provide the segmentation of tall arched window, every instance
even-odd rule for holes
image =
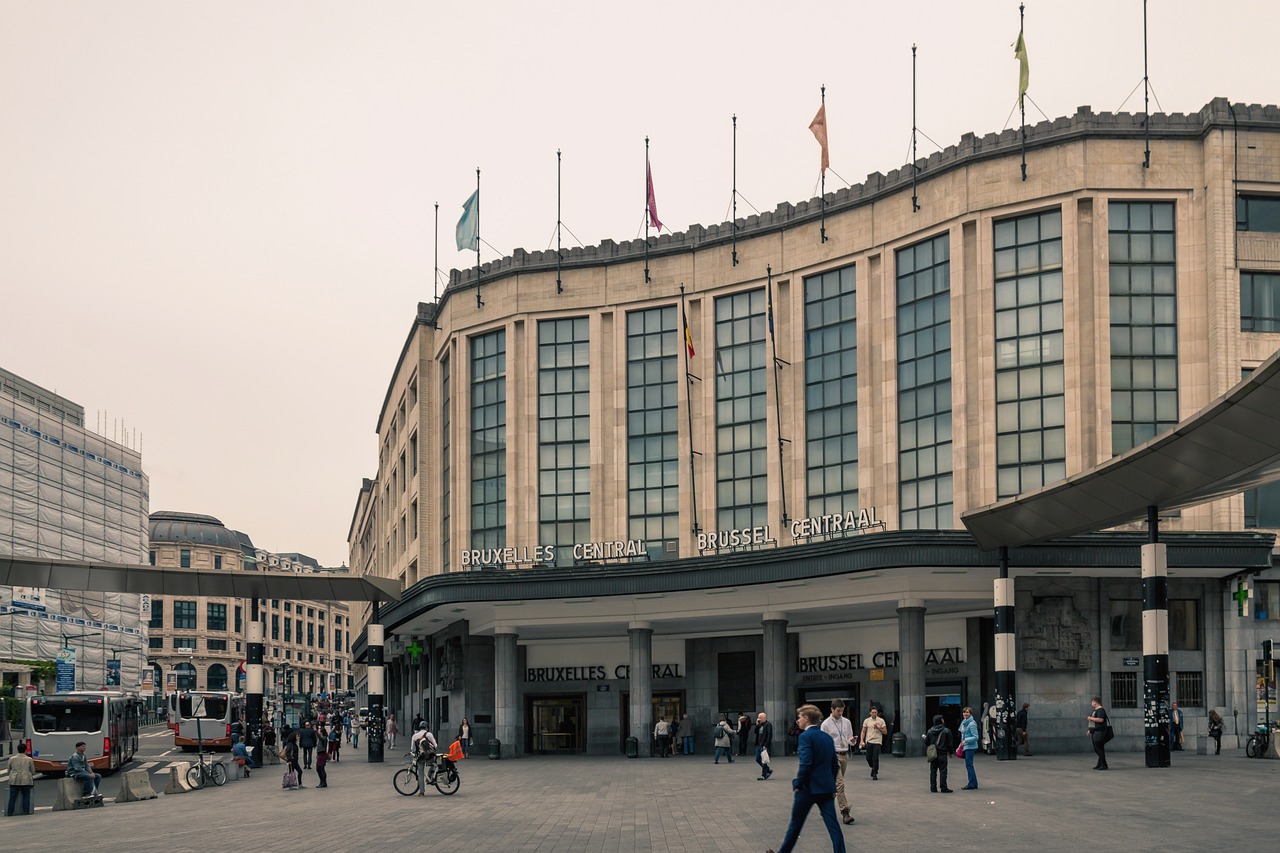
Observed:
[[[163,693],[164,689],[163,673],[161,665],[152,663],[153,675],[153,691],[156,693]]]
[[[197,690],[196,671],[195,667],[190,663],[184,662],[175,665],[174,670],[176,674],[176,685],[178,690]]]
[[[207,673],[207,689],[212,690],[227,690],[227,670],[224,665],[215,663],[209,666]]]

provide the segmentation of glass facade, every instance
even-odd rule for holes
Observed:
[[[506,367],[505,329],[471,339],[471,543],[473,548],[500,548],[506,546]]]
[[[573,565],[573,543],[590,541],[590,423],[589,418],[590,384],[589,367],[590,357],[588,323],[586,317],[541,321],[538,326],[539,544],[556,546],[557,565]]]
[[[628,498],[629,538],[645,541],[650,560],[665,558],[669,545],[674,555],[678,540],[678,372],[679,348],[677,308],[671,306],[630,312],[627,316],[627,338]]]
[[[813,517],[859,510],[858,481],[858,379],[855,266],[848,267],[804,279],[805,321],[805,378],[808,517]]]
[[[949,235],[944,234],[896,252],[897,342],[900,528],[905,529],[948,529],[954,525],[952,442],[950,288]]]
[[[1175,243],[1173,203],[1111,202],[1109,208],[1112,455],[1119,455],[1174,426],[1178,420]]]
[[[761,288],[715,299],[716,397],[716,485],[717,527],[723,531],[767,525],[766,404],[765,290]]]
[[[996,223],[994,228],[995,354],[997,454],[997,497],[1003,499],[1066,478],[1062,246],[1062,215],[1060,209]]]

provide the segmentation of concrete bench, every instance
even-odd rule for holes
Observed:
[[[151,785],[149,771],[138,769],[123,772],[120,793],[116,798],[117,803],[156,799],[157,795]]]
[[[82,795],[83,783],[76,779],[68,777],[58,778],[53,811],[76,809],[76,803],[84,799]]]
[[[168,782],[163,792],[165,794],[180,794],[188,792],[191,790],[186,778],[187,772],[192,765],[188,762],[178,762],[180,763],[171,764],[169,769],[170,777]]]

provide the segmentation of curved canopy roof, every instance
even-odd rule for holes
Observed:
[[[1050,486],[964,513],[961,520],[984,550],[1020,545],[1089,531],[1102,530],[1145,517],[1150,506],[1169,512],[1224,497],[1280,479],[1280,353],[1276,353],[1233,389],[1171,430],[1123,454]]]
[[[241,548],[241,534],[229,529],[217,518],[202,514],[168,511],[160,511],[149,514],[149,537],[151,542],[186,543],[237,550]]]
[[[197,570],[0,555],[0,584],[45,588],[190,596],[219,596],[249,598],[273,598],[318,601],[397,601],[400,594],[400,582],[377,577],[327,573],[257,572]]]

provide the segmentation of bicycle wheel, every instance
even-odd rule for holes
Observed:
[[[1253,735],[1246,741],[1246,755],[1250,758],[1255,758],[1260,755],[1259,744],[1259,739],[1257,735]]]
[[[198,763],[190,766],[187,771],[186,778],[188,785],[193,789],[201,789],[205,786],[206,776],[202,769],[202,765]]]
[[[223,786],[227,780],[226,769],[221,762],[210,764],[209,770],[209,774],[215,786]]]
[[[446,768],[440,770],[436,775],[435,782],[435,786],[439,792],[445,795],[451,795],[457,792],[460,786],[460,778],[456,767],[451,765]]]
[[[399,770],[393,775],[393,784],[397,792],[405,796],[411,796],[417,793],[418,789],[418,777],[416,771],[411,767],[407,767]]]

